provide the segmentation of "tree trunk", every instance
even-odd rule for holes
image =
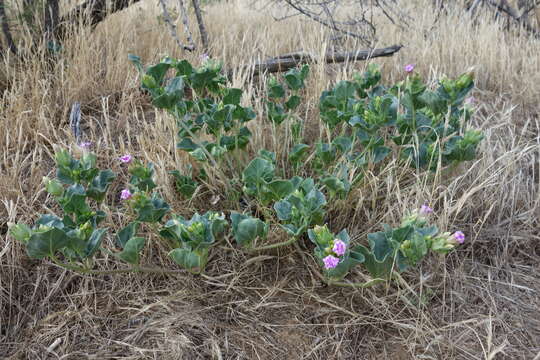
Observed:
[[[17,54],[17,48],[13,40],[6,15],[5,10],[5,2],[4,0],[0,0],[0,20],[2,28],[3,33],[8,47],[13,54]]]

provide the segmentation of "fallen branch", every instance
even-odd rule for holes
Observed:
[[[322,62],[327,63],[339,63],[349,61],[354,61],[367,60],[372,58],[392,56],[402,48],[402,45],[395,45],[390,47],[367,50],[361,50],[353,52],[326,54],[322,59],[318,59],[314,56],[306,53],[298,52],[279,56],[266,61],[240,67],[234,71],[248,71],[254,76],[264,73],[269,73],[284,72],[301,64]]]

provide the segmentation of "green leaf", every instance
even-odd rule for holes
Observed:
[[[128,240],[123,249],[117,256],[124,261],[131,264],[136,265],[139,263],[140,255],[140,251],[144,248],[145,242],[145,238],[141,237],[133,237]]]
[[[274,208],[276,212],[279,219],[283,221],[285,221],[290,220],[292,212],[292,205],[289,201],[285,200],[280,200],[274,204]]]
[[[105,228],[103,229],[97,229],[92,232],[92,234],[89,239],[84,253],[84,258],[90,257],[91,256],[96,252],[100,245],[102,241],[103,235],[106,233],[107,229]]]
[[[56,228],[63,229],[65,224],[64,223],[61,219],[54,215],[46,214],[47,215],[43,215],[36,221],[35,226],[37,229],[41,224],[41,226],[50,227],[54,227]]]
[[[273,199],[276,200],[283,199],[294,191],[294,187],[292,183],[290,181],[286,180],[274,180],[266,184],[267,188],[269,189],[273,196]]]
[[[130,223],[125,227],[118,232],[116,236],[117,242],[121,248],[124,248],[129,240],[135,236],[138,230],[140,223],[135,221]]]
[[[291,69],[290,71],[285,74],[284,78],[286,83],[289,88],[290,89],[296,91],[302,88],[303,87],[303,83],[302,79],[300,75],[296,69]]]
[[[272,99],[279,99],[284,97],[285,95],[285,90],[281,84],[279,84],[275,78],[270,78],[269,82],[267,87],[268,97]]]
[[[25,224],[14,224],[9,227],[9,232],[10,236],[11,236],[17,240],[24,243],[27,243],[30,238],[32,234],[32,230]]]
[[[301,98],[300,97],[296,95],[293,95],[289,97],[289,98],[285,103],[285,108],[288,110],[292,110],[296,109],[301,102]]]
[[[288,157],[289,160],[292,164],[297,165],[302,161],[304,160],[307,155],[310,148],[310,146],[305,144],[296,144],[292,149]]]
[[[154,223],[155,222],[160,222],[165,215],[170,211],[170,206],[160,197],[157,194],[153,194],[153,197],[141,207],[136,209],[138,216],[136,220],[142,222]]]
[[[242,174],[243,182],[247,185],[253,184],[254,185],[260,184],[264,182],[270,182],[274,175],[274,165],[270,161],[260,158],[255,158],[250,162],[244,170]]]
[[[116,177],[116,175],[111,170],[107,169],[107,170],[100,171],[98,175],[93,179],[87,191],[87,196],[97,201],[103,201],[105,197],[107,190],[109,186]]]
[[[180,142],[178,142],[176,147],[181,150],[182,150],[190,152],[196,150],[198,147],[198,145],[193,142],[190,138],[184,137],[186,138],[182,138]]]
[[[48,256],[51,257],[59,250],[67,246],[71,242],[64,231],[58,228],[52,228],[35,230],[30,237],[27,244],[27,251],[29,256],[33,258],[40,259]]]
[[[161,86],[163,82],[165,76],[167,72],[171,66],[170,64],[162,62],[152,66],[148,67],[146,71],[146,74],[154,78],[154,79],[159,86]]]
[[[380,162],[386,158],[391,152],[391,149],[387,147],[383,146],[379,146],[375,148],[373,152],[373,163],[375,164]]]
[[[199,254],[195,252],[188,249],[182,248],[178,248],[171,251],[169,255],[173,260],[174,262],[188,270],[195,273],[200,273],[204,268],[206,264],[207,260],[207,252],[206,250]]]
[[[174,67],[177,71],[177,76],[179,76],[183,75],[187,77],[189,77],[193,72],[193,68],[191,64],[186,60],[182,60],[173,65],[175,66]]]
[[[72,213],[79,214],[83,213],[90,212],[90,209],[86,203],[86,198],[87,194],[83,186],[79,184],[75,184],[68,187],[65,191],[62,197],[58,199],[58,201],[66,213]]]
[[[349,81],[344,81],[344,80],[337,83],[334,89],[334,91],[336,98],[340,101],[346,101],[350,98],[354,97],[356,92],[356,88],[355,84]]]
[[[227,105],[225,104],[239,105],[243,91],[241,89],[235,88],[229,88],[226,95],[223,99],[223,104]]]
[[[233,212],[231,215],[231,219],[233,231],[233,235],[237,243],[241,246],[250,246],[251,244],[257,237],[262,238],[266,238],[268,230],[268,225],[259,219],[255,218],[249,217],[245,215]]]
[[[52,195],[58,197],[62,196],[64,189],[62,185],[59,181],[46,178],[44,178],[45,187],[47,192]]]

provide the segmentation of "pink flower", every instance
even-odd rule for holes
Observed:
[[[342,241],[338,239],[334,240],[334,245],[332,250],[335,254],[339,256],[343,256],[345,254],[346,250],[346,244]]]
[[[427,215],[433,212],[433,210],[429,205],[425,204],[423,205],[422,205],[420,210],[420,214],[425,215]]]
[[[82,149],[87,149],[91,147],[92,143],[93,142],[83,142],[79,144],[79,147],[84,148]]]
[[[456,231],[453,235],[453,237],[459,244],[463,244],[465,240],[465,236],[463,232],[459,231]]]
[[[210,58],[208,54],[207,53],[203,53],[201,56],[201,60],[204,62],[208,61]]]
[[[339,261],[339,259],[331,255],[329,255],[324,258],[323,259],[324,266],[326,270],[334,268],[338,265]]]
[[[132,197],[132,194],[129,189],[125,189],[121,191],[120,199],[123,200],[127,200]]]
[[[414,70],[415,66],[414,64],[409,64],[405,66],[404,69],[407,73],[411,73]]]
[[[130,154],[126,154],[126,155],[120,157],[119,160],[123,163],[127,164],[131,162],[132,160],[132,156]]]

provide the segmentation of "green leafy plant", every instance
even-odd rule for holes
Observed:
[[[174,177],[176,190],[185,198],[187,199],[191,198],[197,189],[199,183],[193,178],[192,167],[190,164],[186,175],[182,174],[179,170],[168,171]]]
[[[255,114],[251,108],[240,105],[243,90],[226,86],[226,79],[221,73],[221,64],[213,60],[207,60],[200,68],[194,68],[187,60],[177,60],[166,57],[159,63],[144,69],[139,58],[130,54],[130,59],[142,74],[142,88],[150,93],[153,105],[170,113],[177,120],[179,131],[177,148],[188,152],[193,157],[199,161],[205,161],[222,157],[225,153],[237,149],[242,149],[248,144],[251,134],[245,123],[254,118]],[[201,132],[213,137],[213,141],[202,140]],[[166,73],[173,70],[174,76],[168,80]]]
[[[393,272],[401,272],[412,266],[417,265],[428,253],[430,249],[438,253],[447,253],[464,241],[464,234],[457,231],[453,236],[448,233],[440,233],[436,226],[428,224],[427,217],[429,207],[424,206],[421,210],[404,217],[400,226],[394,228],[384,225],[384,231],[377,232],[368,234],[369,249],[360,245],[357,250],[364,255],[365,259],[364,265],[373,277],[387,279],[391,278]]]
[[[245,194],[256,198],[264,205],[266,205],[273,201],[279,200],[285,197],[294,191],[298,183],[297,179],[286,180],[282,179],[274,179],[275,167],[271,158],[256,157],[247,165],[242,174],[242,181],[244,185],[243,190]]]
[[[288,196],[274,204],[274,208],[279,219],[285,224],[281,226],[287,233],[296,238],[303,234],[311,227],[315,225],[321,225],[324,219],[326,200],[325,196],[317,187],[313,179],[309,178],[303,180],[298,177],[293,178],[295,191]]]
[[[351,248],[349,235],[346,230],[342,230],[337,236],[333,235],[325,224],[324,226],[317,226],[313,229],[308,230],[308,235],[310,239],[316,246],[314,251],[319,263],[323,268],[325,278],[330,282],[342,280],[355,265],[360,264],[364,262],[364,257],[357,247]]]
[[[254,218],[250,216],[234,212],[232,212],[230,216],[232,228],[232,233],[237,243],[241,246],[246,247],[250,247],[257,238],[262,239],[260,240],[266,239],[269,227],[268,224],[257,218]]]
[[[203,271],[208,259],[209,248],[214,244],[216,238],[225,231],[227,224],[224,214],[220,214],[213,212],[208,212],[203,215],[195,214],[190,220],[186,220],[184,217],[176,215],[166,223],[160,231],[160,235],[164,238],[172,241],[174,248],[169,254],[173,261],[193,273],[199,273]]]
[[[25,245],[30,257],[40,259],[48,257],[59,264],[74,267],[86,267],[100,246],[107,229],[98,227],[106,216],[102,210],[98,210],[92,204],[92,200],[97,206],[104,200],[110,184],[116,175],[109,170],[99,170],[96,166],[96,155],[85,151],[80,159],[73,158],[68,151],[61,149],[56,149],[55,158],[57,169],[57,179],[50,179],[45,177],[43,181],[46,191],[53,196],[64,212],[62,217],[50,214],[40,216],[32,228],[24,224],[10,225],[10,234]],[[69,264],[64,264],[57,258],[61,255]]]
[[[291,69],[284,74],[282,83],[276,77],[272,76],[268,79],[267,87],[266,113],[269,120],[275,124],[279,125],[292,116],[293,112],[300,104],[302,99],[299,95],[299,91],[305,87],[305,80],[309,73],[309,66],[306,64],[299,69],[295,68]]]

